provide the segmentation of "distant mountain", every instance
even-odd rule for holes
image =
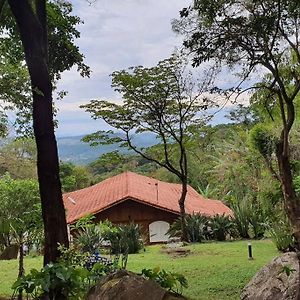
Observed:
[[[127,153],[130,151],[126,148],[121,147],[117,144],[107,145],[100,145],[95,147],[90,146],[89,143],[82,142],[81,139],[85,136],[81,135],[80,136],[62,137],[57,138],[57,140],[59,155],[60,160],[74,163],[84,165],[89,163],[95,160],[100,156],[105,153],[111,152],[117,150],[123,153]],[[135,144],[139,147],[149,147],[158,143],[155,135],[151,133],[144,133],[137,136],[133,139]]]

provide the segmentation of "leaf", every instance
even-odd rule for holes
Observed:
[[[37,87],[34,87],[32,90],[33,92],[40,96],[44,97],[44,93]]]

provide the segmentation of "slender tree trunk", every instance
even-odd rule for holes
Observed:
[[[298,260],[299,270],[298,277],[299,283],[296,300],[300,300],[300,200],[297,196],[294,188],[290,162],[289,160],[289,156],[283,154],[283,140],[277,144],[276,155],[277,157],[281,181],[284,198],[284,203],[285,207],[292,229],[296,244],[296,249]]]
[[[24,267],[24,244],[23,235],[20,235],[19,248],[19,264],[18,279],[22,277],[23,276],[25,272]],[[24,291],[20,290],[18,296],[18,300],[22,300],[23,296],[23,292]]]
[[[181,196],[178,202],[179,204],[180,210],[181,228],[181,240],[184,242],[188,242],[188,238],[186,222],[185,217],[185,201],[187,193],[187,180],[183,179],[185,180],[182,180],[182,189]]]
[[[10,6],[18,26],[22,43],[24,48],[25,56],[26,61],[30,75],[33,93],[33,124],[34,132],[37,148],[37,165],[39,185],[42,207],[45,237],[44,258],[44,264],[51,262],[55,262],[59,256],[58,244],[68,246],[68,239],[66,221],[59,176],[59,164],[57,146],[54,131],[52,104],[52,86],[48,68],[48,51],[46,27],[46,0],[37,0],[34,2],[27,0],[8,0]],[[34,10],[33,8],[34,3],[36,5]]]
[[[293,183],[293,179],[292,174],[291,167],[288,155],[284,155],[282,150],[283,148],[283,142],[278,142],[276,152],[277,157],[280,174],[281,183],[284,197],[284,201],[285,209],[288,215],[289,219],[293,232],[294,237],[296,241],[296,248],[300,251],[300,199],[297,197]]]

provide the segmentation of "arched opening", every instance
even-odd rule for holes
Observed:
[[[164,242],[168,241],[169,237],[167,234],[168,229],[169,231],[170,226],[168,222],[162,221],[154,221],[156,222],[152,222],[149,226],[149,235],[150,243],[160,242]]]

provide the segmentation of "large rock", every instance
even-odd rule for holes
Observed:
[[[243,290],[241,296],[241,300],[296,300],[297,289],[299,280],[299,262],[296,253],[292,252],[289,252],[275,258],[267,265],[261,269],[247,285]],[[295,270],[291,272],[289,276],[287,274],[283,269],[285,267]]]
[[[176,297],[175,295],[171,294],[159,286],[155,281],[147,280],[138,275],[125,270],[121,270],[109,275],[100,281],[98,285],[90,290],[85,300],[174,300],[184,300],[184,297]]]

